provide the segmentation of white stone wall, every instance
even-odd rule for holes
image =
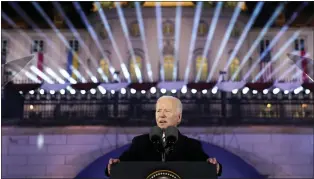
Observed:
[[[48,178],[73,177],[86,166],[102,155],[114,149],[130,142],[134,136],[148,131],[148,129],[120,128],[121,129],[97,127],[68,127],[66,128],[44,129],[27,129],[7,128],[3,129],[2,144],[2,177],[17,178],[17,177]],[[218,145],[236,154],[255,167],[262,173],[271,177],[286,178],[313,178],[313,129],[307,128],[269,128],[251,127],[249,128],[220,129],[198,128],[181,128],[182,132],[192,137]],[[37,138],[39,133],[43,134],[44,138],[44,143],[41,149],[37,145]]]

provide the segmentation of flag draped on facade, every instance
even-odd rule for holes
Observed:
[[[37,57],[36,63],[37,61],[37,65],[38,71],[39,69],[42,73],[43,72],[43,68],[44,64],[43,65],[44,61],[44,53],[42,51],[38,51],[40,52],[37,52],[36,59]],[[43,80],[38,76],[37,78],[40,80]]]
[[[78,56],[76,52],[71,50],[68,51],[67,66],[67,71],[70,76],[74,79],[78,78],[77,77],[73,72],[73,69],[78,70],[79,66]]]

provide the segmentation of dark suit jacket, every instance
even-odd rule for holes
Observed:
[[[203,150],[201,144],[198,140],[193,139],[183,135],[179,131],[178,139],[174,146],[174,150],[170,154],[166,155],[166,161],[206,161],[209,157]],[[120,161],[162,161],[161,154],[155,149],[153,144],[149,138],[149,134],[145,134],[133,138],[130,148],[126,151],[119,157]],[[222,167],[220,163],[220,170],[217,175],[221,177]],[[106,174],[108,177],[108,170],[106,167]]]

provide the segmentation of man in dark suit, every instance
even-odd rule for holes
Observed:
[[[206,161],[213,164],[216,164],[217,168],[217,175],[220,176],[222,172],[222,167],[215,158],[209,158],[205,153],[202,148],[201,143],[197,140],[188,137],[183,135],[179,132],[177,141],[174,146],[174,150],[166,156],[166,161]],[[106,169],[106,175],[109,176],[112,164],[117,163],[121,161],[162,161],[161,155],[155,148],[152,142],[150,141],[149,134],[146,134],[135,137],[132,141],[132,143],[129,149],[122,154],[118,159],[110,159],[108,165]],[[180,100],[174,97],[170,96],[163,96],[158,99],[156,106],[156,122],[159,128],[165,129],[170,126],[176,126],[180,124],[182,117],[182,104]]]

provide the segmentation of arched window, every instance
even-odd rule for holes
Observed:
[[[235,57],[231,63],[229,69],[229,79],[232,77],[235,72],[239,69],[240,61],[238,57]],[[235,76],[234,81],[239,81],[240,79],[240,74],[238,73],[236,77]]]
[[[200,21],[198,28],[198,36],[202,37],[206,35],[208,31],[208,24],[204,21]]]
[[[130,33],[132,37],[139,37],[140,36],[140,32],[139,25],[137,22],[133,22],[132,24],[131,22],[129,29],[130,29]]]
[[[102,71],[104,74],[108,79],[109,81],[111,74],[110,76],[109,66],[108,59],[101,59],[99,62],[100,67]]]
[[[99,79],[104,79],[103,76],[105,75],[110,82],[112,75],[110,71],[110,66],[111,52],[107,50],[105,50],[105,55],[104,57],[100,57],[99,62],[98,60],[99,65],[98,63],[99,66],[97,70],[98,76],[99,74]],[[99,69],[99,67],[102,72],[102,73],[98,71]],[[89,61],[88,63],[90,63]],[[90,59],[89,60],[90,62]]]
[[[167,37],[175,35],[174,34],[174,23],[172,21],[168,20],[166,20],[163,24],[163,35]]]
[[[136,73],[136,64],[139,70],[140,70],[140,74],[143,74],[141,73],[142,71],[142,57],[139,55],[135,54],[134,59],[131,59],[133,57],[130,57],[130,67],[129,66],[130,72],[130,77],[132,82],[138,82],[138,79]]]
[[[173,79],[173,75],[175,63],[175,59],[173,55],[165,55],[164,58],[164,73],[165,81],[172,81]]]
[[[207,58],[202,56],[203,55],[200,55],[196,56],[196,61],[195,65],[196,65],[195,67],[196,71],[195,75],[198,75],[199,71],[200,73],[200,77],[199,81],[205,81],[207,80],[208,72],[208,62]]]
[[[209,69],[207,68],[209,67],[208,62],[208,53],[207,56],[203,56],[204,50],[203,48],[197,48],[199,49],[195,49],[193,53],[194,63],[194,78],[197,79],[197,76],[199,72],[200,74],[198,81],[203,81],[203,82],[207,80],[208,72]]]

